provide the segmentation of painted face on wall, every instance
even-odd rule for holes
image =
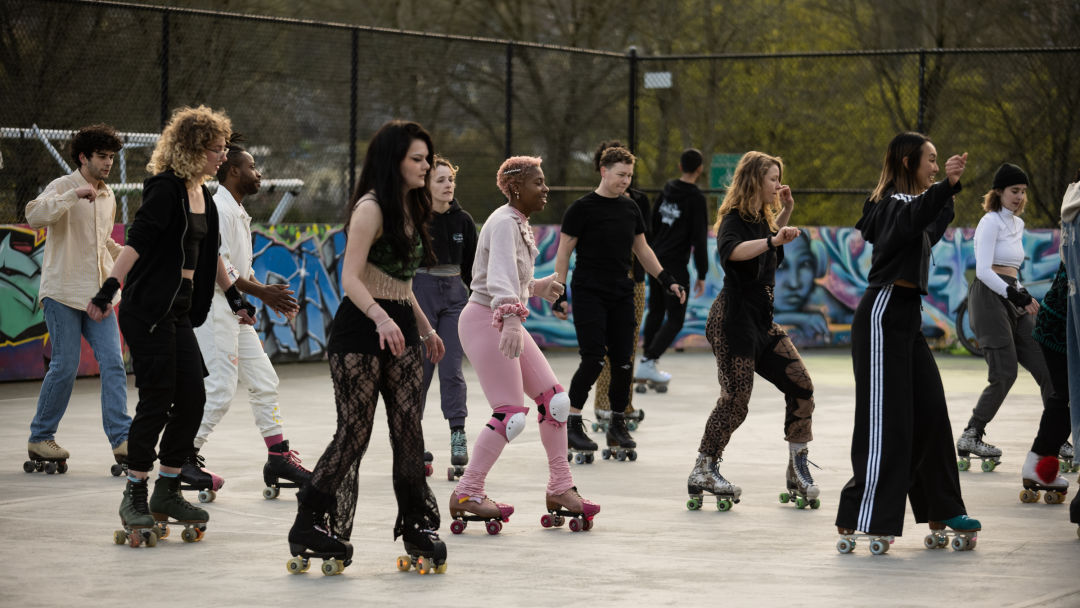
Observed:
[[[803,235],[784,246],[784,259],[775,272],[775,310],[779,312],[794,312],[802,310],[814,289],[818,263],[808,239]]]

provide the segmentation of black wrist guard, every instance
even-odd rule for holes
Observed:
[[[563,304],[568,302],[565,292],[559,296],[552,305],[552,310],[561,310]]]
[[[1009,285],[1006,290],[1006,296],[1009,302],[1020,308],[1023,308],[1030,304],[1033,299],[1026,289],[1022,288],[1018,290],[1013,286]]]
[[[667,270],[662,270],[657,276],[657,280],[661,282],[669,291],[672,285],[678,284],[674,277]]]
[[[776,246],[773,241],[773,236],[775,235],[771,235],[767,237],[766,236],[766,241],[767,247],[769,251],[775,251],[777,247]]]
[[[111,303],[116,293],[120,288],[120,283],[115,277],[108,277],[95,296],[90,301],[104,313],[108,312]]]
[[[246,301],[234,284],[225,291],[225,296],[229,306],[234,313],[238,313],[242,310],[246,310],[253,319],[256,313],[255,307]]]

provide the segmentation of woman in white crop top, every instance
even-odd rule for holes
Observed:
[[[986,213],[980,221],[975,233],[976,277],[969,288],[968,305],[971,325],[989,366],[988,383],[973,410],[971,418],[957,443],[957,452],[964,463],[970,455],[991,462],[984,470],[988,470],[1001,461],[1002,450],[982,440],[986,425],[992,420],[1017,377],[1018,364],[1023,365],[1032,375],[1040,386],[1044,402],[1053,398],[1053,390],[1043,354],[1032,336],[1035,317],[1040,305],[1020,283],[1018,274],[1025,257],[1023,245],[1024,222],[1020,218],[1026,204],[1027,176],[1019,167],[1006,163],[1001,166],[995,175],[992,188],[984,197],[983,207]],[[1024,477],[1034,476],[1025,467]]]

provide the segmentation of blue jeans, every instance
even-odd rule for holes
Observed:
[[[1080,294],[1077,290],[1080,279],[1080,214],[1070,222],[1061,225],[1061,255],[1066,267],[1069,287],[1067,323],[1068,380],[1069,386],[1070,410],[1074,445],[1080,437],[1080,356],[1075,356],[1080,350]]]
[[[100,322],[92,321],[84,310],[77,310],[45,297],[43,301],[44,314],[52,345],[52,357],[39,396],[36,413],[32,422],[29,442],[34,443],[54,439],[61,419],[66,411],[77,374],[81,351],[81,338],[85,337],[92,349],[100,369],[102,417],[104,430],[113,448],[127,439],[131,418],[127,412],[127,382],[116,315],[111,315]]]

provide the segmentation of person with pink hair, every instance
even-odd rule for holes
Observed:
[[[471,298],[460,315],[458,329],[463,350],[475,369],[484,394],[495,412],[475,441],[470,463],[450,497],[451,532],[461,533],[469,521],[484,521],[489,534],[497,534],[514,510],[513,506],[492,501],[485,493],[485,478],[506,445],[524,430],[529,409],[524,404],[525,393],[537,404],[540,437],[548,458],[549,479],[546,491],[546,513],[540,521],[544,527],[561,525],[568,516],[571,531],[588,530],[601,506],[581,497],[574,485],[567,457],[567,419],[570,409],[569,397],[531,336],[521,327],[529,312],[524,302],[535,295],[553,303],[565,291],[556,274],[534,280],[534,260],[538,254],[528,216],[546,207],[548,190],[539,157],[517,156],[505,160],[497,172],[497,185],[509,201],[491,214],[480,231],[474,260]]]

